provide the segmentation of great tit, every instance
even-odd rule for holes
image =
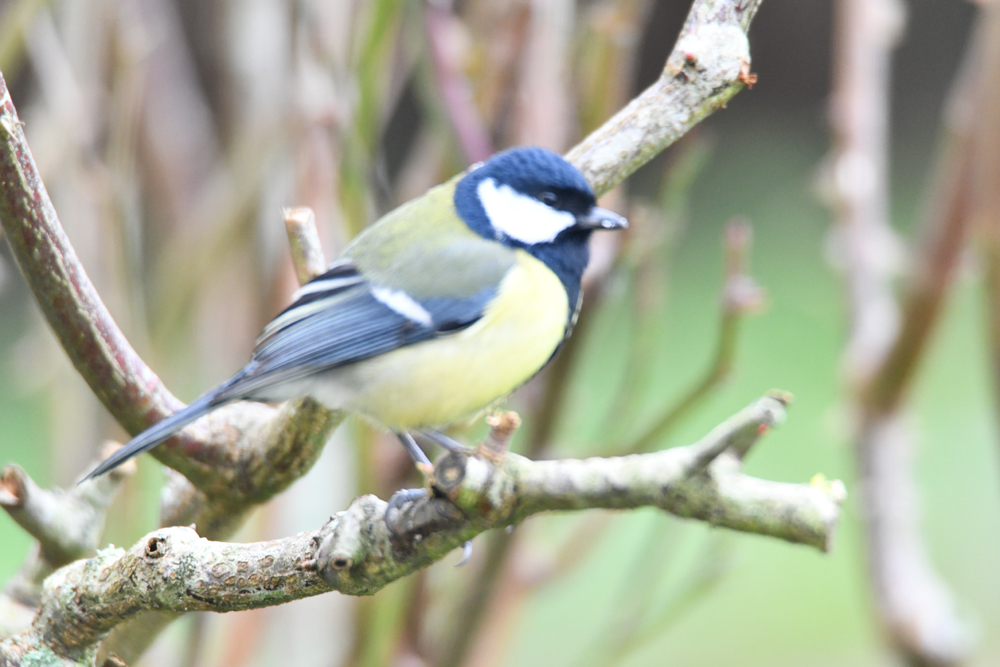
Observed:
[[[527,147],[506,151],[395,209],[362,231],[328,270],[299,289],[293,303],[264,328],[249,363],[229,380],[143,432],[97,466],[86,479],[100,475],[160,443],[191,422],[222,405],[239,400],[279,401],[308,395],[329,408],[360,414],[394,431],[417,462],[428,463],[410,433],[424,434],[443,445],[455,444],[434,429],[478,413],[526,382],[549,362],[572,331],[581,301],[581,278],[589,259],[588,241],[593,230],[627,228],[625,218],[596,206],[593,191],[581,173],[559,155],[541,148]]]

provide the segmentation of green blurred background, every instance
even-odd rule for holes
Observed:
[[[829,149],[827,102],[830,75],[831,3],[818,1],[765,0],[751,31],[753,69],[761,79],[682,142],[708,153],[667,246],[658,350],[648,362],[649,383],[636,408],[649,415],[684,393],[707,369],[717,340],[724,257],[721,242],[725,223],[736,214],[748,217],[755,230],[750,272],[767,291],[767,307],[743,323],[733,375],[668,435],[664,446],[688,443],[772,387],[795,394],[788,422],[755,447],[746,470],[764,479],[803,482],[819,472],[846,481],[849,494],[832,553],[715,529],[648,510],[618,515],[576,565],[533,591],[511,618],[486,628],[500,638],[491,662],[508,665],[878,665],[892,663],[874,620],[859,523],[849,414],[840,369],[846,322],[840,280],[824,257],[831,216],[816,194],[819,169]],[[975,666],[1000,664],[1000,581],[1000,502],[993,389],[990,383],[981,276],[974,257],[969,255],[911,395],[920,444],[916,466],[922,521],[934,564],[952,588],[976,636]],[[219,270],[197,269],[198,280],[215,281],[214,297],[182,306],[181,324],[149,314],[166,298],[152,280],[123,289],[120,277],[142,272],[173,232],[156,210],[155,169],[139,164],[135,200],[109,207],[141,233],[121,232],[115,270],[88,265],[101,251],[90,248],[80,252],[100,289],[117,284],[108,302],[139,349],[180,396],[189,399],[239,366],[257,328],[281,303],[284,242],[280,235],[279,204],[295,204],[294,189],[255,201],[236,232],[251,239],[217,244]],[[17,462],[42,484],[65,484],[82,471],[102,437],[121,437],[76,376],[41,321],[5,246],[0,245],[0,460]],[[938,137],[938,119],[968,37],[975,10],[966,2],[909,1],[907,32],[894,61],[892,128],[892,214],[894,227],[909,239],[919,222]],[[634,323],[613,283],[590,319],[556,435],[560,456],[596,452],[623,376]],[[203,620],[223,638],[206,643],[197,664],[235,664],[227,647],[248,627],[261,628],[246,664],[274,664],[294,652],[296,664],[341,664],[350,635],[351,604],[301,602],[319,628],[339,627],[331,636],[294,632],[276,609],[245,615],[257,621]],[[333,444],[309,479],[290,493],[296,500],[258,514],[243,534],[247,540],[312,528],[352,497],[350,445]],[[117,236],[112,223],[75,221],[72,172],[41,160],[59,151],[38,152],[31,113],[44,116],[43,67],[29,39],[27,55],[5,71],[44,175],[60,180],[51,190],[71,238],[78,246]],[[410,143],[405,151],[383,134],[384,173],[370,182],[388,182],[389,202],[400,196],[406,160],[393,154],[437,149],[439,178],[464,166],[447,130],[423,135],[412,128],[441,122],[418,81],[407,114],[393,116],[393,131]],[[203,85],[212,83],[212,65],[241,55],[238,46],[214,43],[206,22],[226,25],[237,12],[227,3],[178,2],[175,9]],[[159,465],[147,459],[109,517],[109,541],[125,545],[155,526]],[[635,91],[656,77],[686,12],[686,3],[655,2],[637,37]],[[453,574],[453,559],[433,567],[423,585],[444,600],[428,609],[425,632],[432,638],[452,621],[449,603],[476,574],[476,556],[464,573]],[[523,527],[532,545],[519,554],[527,567],[544,559],[589,515],[541,517]],[[16,571],[32,544],[6,515],[0,515],[0,582]],[[159,643],[144,664],[194,664],[183,651],[194,621],[187,618]],[[651,200],[683,145],[638,173],[629,188],[629,201]],[[224,152],[239,88],[231,82],[225,90],[204,92]],[[238,285],[237,305],[215,314],[238,319],[214,328],[211,312],[229,285]],[[65,24],[85,18],[55,1],[46,12],[63,35],[75,34]],[[576,8],[576,40],[591,13],[614,2],[580,2]],[[91,3],[106,12],[146,11],[145,3]],[[303,4],[249,3],[288,11],[293,27]],[[114,131],[109,120],[92,145],[105,148]],[[106,160],[108,152],[81,150],[75,161]],[[406,595],[403,581],[375,598]],[[343,166],[349,142],[341,138],[336,156]],[[335,229],[326,232],[331,253],[341,238]],[[459,18],[475,11],[471,0],[457,7]],[[378,194],[370,195],[369,210],[382,208]],[[140,140],[135,161],[149,160]],[[276,161],[297,159],[278,150]],[[253,301],[254,288],[268,296]]]

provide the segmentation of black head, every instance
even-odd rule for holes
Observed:
[[[560,279],[566,291],[571,312],[575,311],[580,293],[580,281],[589,259],[588,239],[595,229],[619,229],[627,227],[627,221],[617,214],[597,207],[592,189],[579,171],[556,153],[542,148],[524,147],[500,153],[471,171],[458,182],[454,198],[456,211],[474,232],[512,247],[522,248],[546,264]]]
[[[458,184],[455,196],[456,209],[472,230],[481,235],[512,246],[529,249],[533,246],[566,242],[577,244],[586,240],[594,229],[616,229],[625,227],[627,223],[621,216],[597,207],[592,190],[580,171],[555,153],[542,148],[527,147],[513,149],[497,155],[468,173]]]

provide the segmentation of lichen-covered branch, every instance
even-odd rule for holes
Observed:
[[[89,480],[66,491],[41,489],[21,467],[9,463],[0,473],[0,506],[27,532],[38,541],[38,546],[0,592],[0,638],[26,630],[38,607],[42,582],[53,571],[78,559],[93,555],[99,543],[105,523],[106,510],[123,483],[135,471],[135,464],[131,462],[101,478]],[[103,453],[110,454],[119,444],[110,442]]]
[[[705,118],[724,106],[743,86],[754,81],[750,71],[750,56],[746,32],[762,0],[698,0],[693,5],[673,50],[659,79],[603,125],[567,154],[567,159],[581,170],[599,196],[606,193]]]
[[[740,472],[742,456],[768,429],[784,421],[786,407],[778,395],[759,399],[693,445],[647,454],[580,460],[534,461],[503,451],[516,421],[496,421],[491,443],[472,454],[449,453],[436,463],[427,489],[398,492],[389,502],[363,495],[319,530],[269,542],[238,545],[207,540],[191,528],[163,528],[146,536],[128,550],[110,548],[60,569],[45,581],[39,614],[28,632],[0,644],[0,657],[6,652],[10,665],[30,664],[41,652],[86,665],[104,634],[142,610],[156,609],[162,612],[227,611],[265,607],[333,590],[352,595],[368,595],[438,559],[482,531],[513,525],[536,513],[594,508],[623,509],[651,506],[716,525],[829,549],[845,492],[841,483],[783,484],[749,477]]]

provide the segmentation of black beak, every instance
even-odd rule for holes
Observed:
[[[587,229],[598,229],[611,230],[624,229],[628,227],[628,221],[623,217],[609,210],[594,206],[586,213],[577,217],[577,224],[581,227]]]

